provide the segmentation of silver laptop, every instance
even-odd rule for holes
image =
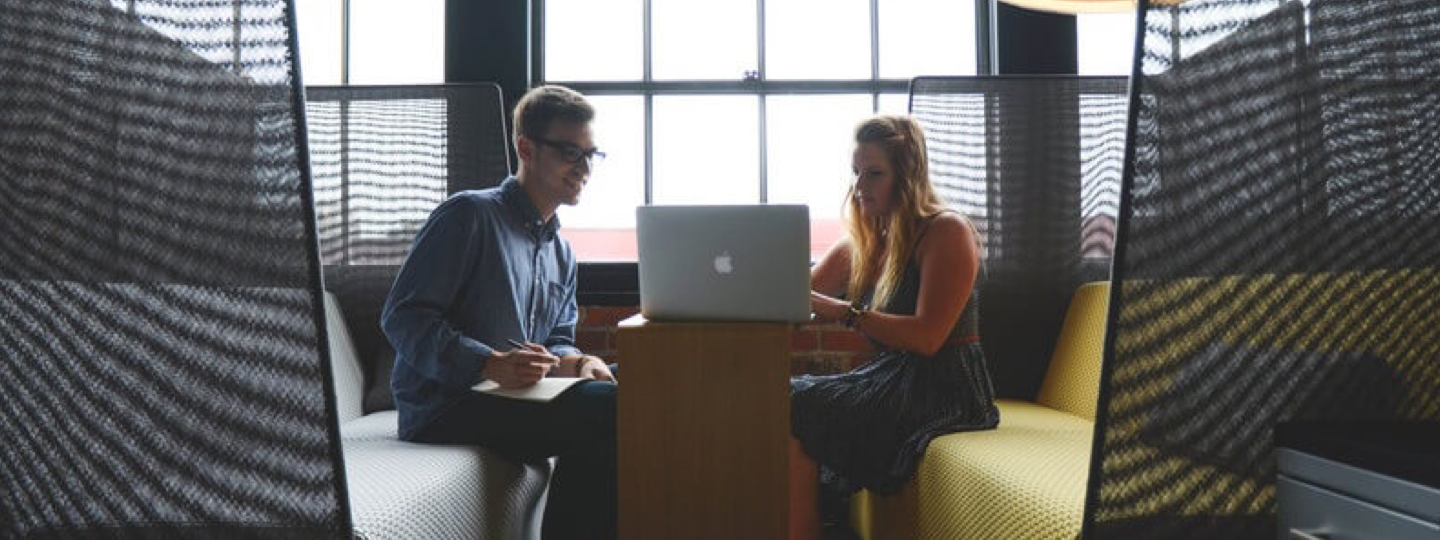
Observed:
[[[809,320],[809,226],[808,207],[801,205],[735,205],[727,206],[637,206],[640,302],[642,314],[649,320],[732,321],[767,321],[796,322]]]

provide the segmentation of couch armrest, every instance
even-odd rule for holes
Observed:
[[[356,351],[338,301],[332,293],[325,291],[324,296],[326,322],[330,353],[331,374],[334,380],[338,415],[341,424],[362,416],[362,401],[364,390],[364,377]]]

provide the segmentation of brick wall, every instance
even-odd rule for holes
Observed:
[[[827,374],[845,371],[868,359],[873,353],[872,347],[862,336],[845,328],[841,324],[801,325],[793,332],[791,340],[791,374]],[[614,336],[617,323],[639,312],[638,307],[603,307],[596,306],[580,308],[580,322],[577,328],[577,344],[582,351],[602,357],[609,361],[624,360],[618,358]]]

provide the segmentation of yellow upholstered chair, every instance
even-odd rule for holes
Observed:
[[[1002,420],[996,430],[951,434],[932,441],[914,479],[900,494],[884,498],[861,491],[852,501],[852,524],[865,540],[912,539],[1073,539],[1078,537],[1082,519],[1100,377],[1109,290],[1108,282],[1082,284],[1073,297],[1036,402],[998,400]]]

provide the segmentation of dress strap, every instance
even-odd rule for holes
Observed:
[[[944,213],[954,213],[958,214],[958,212],[949,208],[945,208],[940,211],[927,217],[921,225],[920,233],[917,236],[913,244],[910,248],[911,257],[915,255],[920,243],[924,237],[934,220]]]

